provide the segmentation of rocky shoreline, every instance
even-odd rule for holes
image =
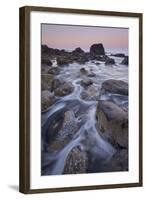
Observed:
[[[74,62],[76,62],[80,64],[84,64],[89,61],[91,60],[95,60],[104,62],[108,65],[109,64],[115,64],[115,60],[112,58],[108,58],[110,57],[106,55],[105,50],[102,43],[98,43],[100,44],[95,44],[91,45],[90,50],[89,52],[85,52],[79,47],[74,50],[71,52],[69,52],[63,49],[62,50],[50,48],[46,45],[42,45],[41,52],[42,58],[41,56],[41,61],[42,65],[45,65],[52,66],[52,63],[53,64],[51,60],[55,58],[57,61],[57,65],[60,66],[68,65]],[[116,53],[118,54],[111,54],[111,56],[123,58],[121,64],[126,65],[128,65],[128,56],[124,55],[126,54]]]
[[[64,50],[50,48],[45,45],[42,45],[41,52],[41,100],[42,122],[42,175],[70,174],[104,172],[127,171],[128,169],[128,83],[124,79],[124,73],[127,74],[128,66],[128,56],[122,53],[106,55],[105,49],[101,43],[91,45],[89,52],[85,52],[79,47],[71,52]]]

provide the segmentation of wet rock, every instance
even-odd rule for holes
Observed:
[[[80,71],[82,74],[87,75],[88,73],[88,72],[85,68],[81,68]]]
[[[49,49],[47,45],[42,45],[41,50],[41,64],[45,64],[49,66],[52,66],[52,60],[51,62],[52,56],[52,54],[51,54]]]
[[[41,64],[41,74],[47,74],[50,67],[51,66],[49,66],[46,64]]]
[[[85,91],[84,89],[82,93],[81,94],[81,98],[88,101],[93,100],[95,101],[98,100],[99,96],[100,90],[98,86],[94,86],[92,85],[88,87],[87,87]]]
[[[111,54],[111,56],[118,57],[125,57],[125,54],[121,53],[116,53],[118,54]]]
[[[106,65],[111,65],[115,64],[115,60],[111,58],[107,58],[105,64]]]
[[[42,74],[41,77],[41,90],[44,91],[42,90],[47,90],[51,91],[52,87],[53,79],[54,81],[54,76],[51,74]]]
[[[80,64],[84,64],[89,60],[87,59],[86,58],[84,55],[79,55],[77,56],[73,56],[71,57],[72,61],[72,62],[76,62]]]
[[[67,111],[63,109],[62,110],[57,112],[58,113],[54,113],[54,116],[51,117],[46,124],[45,134],[43,135],[47,134],[46,135],[44,139],[45,143],[47,140],[47,143],[43,146],[47,146],[46,147],[50,153],[60,152],[65,146],[69,144],[74,137],[81,125],[76,118],[73,111],[67,110]]]
[[[75,62],[76,62],[80,64],[84,64],[90,60],[90,54],[88,53],[86,53],[79,47],[77,48],[73,51],[71,52],[69,56],[72,61]]]
[[[95,57],[98,55],[105,55],[105,51],[102,43],[97,43],[99,44],[93,44],[90,48],[90,53],[92,57],[96,56]]]
[[[52,85],[51,90],[54,91],[55,90],[65,83],[65,81],[61,79],[57,78],[54,78],[52,82]]]
[[[97,75],[93,72],[90,72],[88,75],[88,77],[92,77],[91,78],[96,76]]]
[[[65,53],[65,50],[62,50],[51,48],[46,45],[42,45],[41,48],[41,52],[43,56],[46,55],[48,55],[50,57],[54,57],[58,55],[61,55]]]
[[[88,86],[93,84],[93,81],[90,79],[84,79],[82,80],[81,80],[80,84],[84,87],[88,87]]]
[[[44,54],[53,55],[55,54],[55,52],[53,48],[50,48],[46,45],[42,45],[41,48],[41,52],[44,56]]]
[[[111,79],[110,80],[104,81],[102,85],[101,92],[102,94],[106,92],[118,94],[124,95],[128,95],[128,84],[125,82],[121,80],[117,80]]]
[[[112,144],[116,147],[128,148],[128,112],[124,111],[124,110],[114,103],[110,101],[104,101],[100,100],[97,107],[96,117],[98,121],[98,126],[100,130],[102,136],[106,139]]]
[[[48,46],[46,45],[41,45],[41,53],[47,53],[48,51]]]
[[[84,56],[86,59],[88,61],[92,60],[90,53],[91,52],[86,52],[85,51]]]
[[[86,52],[87,53],[79,54],[80,55],[76,57],[76,62],[81,63],[79,64],[84,64],[89,61],[91,60],[91,56],[90,53]]]
[[[88,60],[85,56],[80,56],[74,60],[76,61],[76,62],[80,64],[84,64],[89,61]]]
[[[101,88],[99,101],[98,104],[96,113],[96,117],[98,121],[98,125],[99,131],[102,137],[103,137],[107,140],[117,148],[128,148],[128,85],[126,82],[119,80],[115,80],[111,79],[104,82],[103,83]]]
[[[49,66],[52,66],[52,63],[48,58],[42,57],[41,62],[41,64],[45,64]]]
[[[100,65],[101,63],[97,61],[106,62],[107,58],[108,59],[110,58],[106,55],[93,55],[95,56],[91,56],[90,60],[94,59],[93,60],[92,63],[95,63],[96,65]],[[95,62],[95,60],[96,60],[96,61]]]
[[[50,105],[51,106],[54,102],[54,98],[55,99],[53,94],[50,92],[46,90],[45,90],[41,92],[41,109],[42,111],[46,111]]]
[[[117,121],[127,121],[127,113],[121,108],[114,103],[110,101],[106,101],[106,100],[104,101],[100,100],[98,104],[99,113],[100,111],[104,114],[105,114],[108,121],[116,120]]]
[[[84,51],[79,47],[77,48],[73,51],[72,50],[72,54],[76,55],[83,54],[84,54]]]
[[[100,65],[100,63],[99,62],[95,62],[96,65]]]
[[[127,55],[122,61],[121,64],[124,65],[128,65],[129,61],[129,59]]]
[[[52,114],[50,118],[49,116],[49,120],[48,118],[47,120],[44,124],[42,128],[42,139],[43,147],[44,151],[49,151],[47,150],[51,151],[50,146],[55,142],[58,135],[59,129],[60,131],[63,125],[64,119],[64,115],[65,111],[64,108],[63,108],[58,111]]]
[[[107,58],[108,59],[110,58],[106,55],[101,55],[99,56],[100,55],[96,56],[96,60],[103,62],[106,62]]]
[[[106,100],[110,101],[114,103],[120,107],[125,111],[128,112],[128,96],[126,95],[115,94],[109,93],[103,93],[102,96],[100,92],[100,100]]]
[[[59,66],[63,66],[68,65],[74,61],[69,57],[67,56],[60,56],[62,57],[57,57],[57,63]]]
[[[126,149],[120,149],[122,150],[118,150],[112,157],[112,158],[106,161],[105,162],[102,168],[104,172],[117,171],[128,171],[128,150]]]
[[[111,162],[115,171],[128,171],[128,151],[127,149],[123,149],[119,151],[117,151],[116,155],[115,153],[111,159]]]
[[[54,151],[59,151],[72,140],[76,133],[79,128],[79,125],[74,115],[73,111],[67,111],[63,113],[62,114],[63,121],[59,122],[60,124],[60,129],[58,129],[58,131],[55,136],[53,140],[50,142],[49,147],[49,151],[56,152]],[[56,123],[55,126],[54,125],[53,129],[56,127]],[[56,122],[57,124],[57,121]]]
[[[60,71],[59,67],[50,67],[48,70],[48,72],[49,74],[58,75]]]
[[[60,51],[60,55],[65,55],[69,53],[65,50],[65,49],[61,49]]]
[[[58,96],[64,96],[69,94],[73,92],[74,88],[74,87],[71,82],[67,82],[69,83],[64,83],[64,84],[59,86],[59,87],[54,90],[55,95]]]
[[[69,154],[66,160],[65,166],[64,169],[63,174],[75,174],[86,173],[87,171],[87,167],[88,159],[86,153],[78,146],[76,147],[74,147]]]

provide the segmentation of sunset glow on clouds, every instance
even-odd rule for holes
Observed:
[[[126,28],[96,27],[77,26],[63,25],[56,25],[42,24],[42,44],[46,44],[49,47],[55,48],[72,50],[76,48],[76,47],[80,47],[83,49],[88,51],[91,45],[95,43],[103,43],[105,50],[112,49],[121,49],[128,51],[128,29]]]

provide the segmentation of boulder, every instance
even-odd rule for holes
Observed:
[[[52,66],[52,63],[49,59],[49,58],[42,57],[41,60],[41,64],[45,64],[49,66]]]
[[[88,53],[86,53],[79,47],[77,48],[73,51],[71,52],[69,56],[71,60],[80,64],[84,64],[90,60],[90,54]]]
[[[126,95],[128,95],[128,83],[125,82],[121,80],[117,80],[112,79],[105,81],[102,83],[101,91],[101,95],[102,94],[106,92],[117,94]]]
[[[63,108],[53,113],[45,122],[42,128],[41,134],[42,132],[42,137],[43,147],[45,151],[48,150],[48,146],[49,147],[49,151],[54,151],[58,148],[56,144],[54,145],[54,143],[55,143],[57,139],[56,139],[58,136],[58,134],[62,127],[63,126],[64,118],[65,109]],[[51,144],[52,145],[56,146],[51,148],[50,148]],[[60,146],[59,143],[58,145]]]
[[[70,60],[71,58],[72,62],[76,62],[80,64],[84,64],[89,61],[88,57],[86,57],[86,54],[80,54],[78,55],[70,54]]]
[[[60,71],[59,67],[51,67],[49,68],[48,69],[48,74],[57,75],[58,75]]]
[[[81,98],[87,101],[88,101],[92,100],[97,101],[99,97],[99,94],[100,90],[98,86],[91,85],[87,87],[85,91],[84,89],[83,92],[81,94]]]
[[[102,95],[100,91],[100,100],[106,100],[111,101],[120,107],[125,111],[128,112],[128,96],[126,95],[115,94],[109,93],[103,93]]]
[[[98,123],[98,127],[100,131],[101,136],[103,137],[116,147],[128,148],[128,112],[125,111],[113,102],[104,100],[100,100],[98,103],[96,114],[96,116]]]
[[[55,120],[55,123],[53,127],[52,125],[52,132],[54,132],[55,131],[55,135],[52,140],[50,140],[49,146],[49,150],[52,152],[60,151],[66,145],[72,140],[77,131],[79,127],[79,125],[74,115],[73,111],[65,111],[67,112],[62,112],[60,115],[63,120]],[[57,128],[57,132],[54,130]]]
[[[51,57],[53,56],[60,55],[62,50],[51,48],[46,45],[42,45],[41,48],[41,54],[43,55],[47,55]]]
[[[74,61],[70,58],[72,57],[66,56],[59,56],[61,57],[57,57],[57,63],[59,66],[63,66],[68,65]]]
[[[65,166],[63,172],[63,174],[75,174],[86,173],[87,171],[88,158],[85,152],[78,146],[76,147],[74,147],[68,155],[67,160],[66,158]]]
[[[97,75],[93,72],[91,70],[88,74],[88,77],[92,77],[91,78],[96,76]]]
[[[66,51],[67,50],[62,49],[60,51],[60,55],[65,55],[69,53]]]
[[[82,55],[84,56],[78,56],[75,60],[76,62],[80,64],[84,64],[89,61],[86,57],[87,56]]]
[[[98,105],[98,109],[99,113],[101,111],[106,117],[108,121],[116,120],[117,122],[121,121],[119,122],[124,122],[126,121],[127,123],[127,117],[128,119],[127,113],[128,112],[126,112],[121,108],[114,103],[110,101],[103,100],[99,100]]]
[[[94,58],[94,56],[97,57],[95,56],[101,55],[105,55],[105,51],[102,43],[97,43],[99,44],[93,44],[90,48],[90,52],[91,56],[93,56]]]
[[[46,111],[50,105],[51,106],[53,104],[55,99],[53,94],[47,90],[45,90],[41,92],[41,109],[42,111]]]
[[[61,79],[57,78],[54,78],[52,82],[51,92],[52,91],[54,91],[55,90],[65,83],[65,81]]]
[[[107,58],[105,64],[106,65],[111,65],[115,64],[115,60],[111,58]]]
[[[110,79],[111,80],[104,81],[101,88],[100,95],[96,112],[96,117],[98,122],[97,124],[97,128],[102,137],[109,141],[109,142],[117,148],[128,148],[128,84],[125,82],[120,80],[116,80]]]
[[[49,50],[50,50],[48,46],[46,45],[41,45],[41,53],[44,54],[50,53]]]
[[[82,80],[81,80],[80,84],[84,87],[88,87],[88,86],[93,84],[93,81],[90,79],[84,79]]]
[[[85,52],[84,55],[84,59],[85,57],[88,62],[89,60],[90,62],[91,58],[90,52]]]
[[[55,77],[51,74],[42,74],[41,77],[41,90],[44,91],[42,90],[47,90],[51,91],[52,90],[52,86],[54,78]]]
[[[80,71],[82,74],[87,75],[88,73],[88,72],[85,68],[81,68]]]
[[[84,51],[79,47],[77,48],[76,49],[72,51],[72,54],[76,55],[83,54],[84,54]]]
[[[41,74],[47,74],[49,69],[51,69],[49,68],[51,67],[46,64],[41,64]]]
[[[54,90],[54,94],[57,96],[64,96],[69,94],[73,92],[74,88],[74,87],[71,82],[67,82],[69,83],[64,83],[64,84],[59,86],[59,87]]]
[[[129,61],[129,59],[127,55],[122,61],[121,64],[124,65],[128,65]]]
[[[102,167],[103,171],[105,172],[120,171],[128,171],[128,150],[126,149],[120,149],[122,150],[118,150],[111,158],[111,159],[105,161]]]

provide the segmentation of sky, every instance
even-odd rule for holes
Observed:
[[[46,44],[48,47],[61,49],[72,50],[78,47],[82,47],[81,48],[86,51],[89,51],[91,45],[95,43],[103,43],[103,45],[106,51],[115,49],[120,51],[128,51],[128,29],[126,28],[122,28],[102,27],[80,26],[62,25],[60,25],[42,24],[42,29],[41,27],[42,33],[42,44]]]

